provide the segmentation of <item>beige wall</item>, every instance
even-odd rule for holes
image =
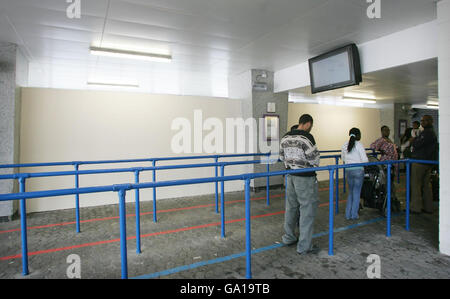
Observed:
[[[314,120],[314,125],[311,133],[314,137],[320,151],[341,149],[342,145],[349,139],[348,131],[352,128],[357,127],[361,130],[362,136],[361,142],[367,149],[375,139],[380,138],[380,114],[379,109],[359,108],[325,105],[290,103],[288,113],[288,128],[298,123],[299,117],[306,113],[311,115]],[[321,160],[321,166],[335,163],[334,159]],[[319,180],[328,180],[328,173],[322,172],[318,176]]]
[[[86,91],[24,88],[22,98],[21,139],[20,163],[63,161],[78,161],[156,157],[180,156],[171,152],[171,139],[178,132],[171,130],[172,120],[178,117],[185,117],[193,122],[193,109],[202,109],[204,120],[209,117],[216,117],[223,120],[228,117],[237,117],[241,115],[241,105],[239,101],[220,98],[141,94],[117,92]],[[28,212],[74,208],[74,196],[50,198],[32,199],[28,201]],[[27,179],[27,191],[74,188],[74,177],[39,178]],[[214,193],[214,184],[201,185],[164,188],[158,189],[158,199]],[[107,185],[134,182],[134,175],[130,174],[109,174],[82,176],[79,181],[81,186]],[[183,178],[209,177],[215,174],[213,167],[200,169],[164,171],[158,173],[158,180],[165,180]],[[117,203],[117,195],[113,193],[100,193],[91,195],[81,195],[81,206],[90,206]],[[21,170],[25,172],[73,170],[73,166],[63,167],[29,168]],[[140,166],[151,166],[150,163],[136,163],[132,164],[110,164],[98,166],[95,168],[116,168]],[[226,174],[236,174],[245,172],[246,167],[234,166],[226,169]],[[231,182],[226,184],[227,191],[242,190],[242,182]],[[152,200],[152,190],[141,190],[141,200]],[[141,174],[141,182],[151,182],[151,171]],[[134,201],[134,192],[127,192],[127,201]],[[79,170],[92,169],[96,167],[82,166]],[[197,163],[214,162],[210,160],[196,160]],[[184,161],[187,165],[195,161]],[[168,165],[162,161],[160,165]],[[215,196],[211,196],[212,203]]]
[[[178,117],[188,118],[193,124],[194,109],[201,109],[203,113],[203,120],[214,116],[225,122],[225,118],[235,118],[242,115],[240,101],[220,98],[140,94],[134,93],[24,88],[22,94],[21,141],[20,163],[95,160],[179,156],[171,151],[171,139],[178,132],[171,130],[172,121]],[[298,117],[303,113],[310,113],[315,119],[313,134],[320,150],[340,149],[342,145],[348,138],[348,130],[354,126],[360,127],[363,135],[362,141],[366,147],[379,136],[380,112],[376,109],[353,108],[321,105],[295,104],[289,104],[288,127],[298,122]],[[206,194],[211,194],[211,202],[214,201],[214,184],[162,188],[158,189],[158,199]],[[74,177],[53,177],[27,179],[27,191],[74,188]],[[34,199],[28,201],[28,212],[74,208],[74,196],[61,197]],[[134,182],[133,173],[80,176],[80,187],[117,184]],[[209,177],[214,174],[214,168],[198,168],[187,171],[183,170],[162,171],[157,174],[157,180],[167,180],[187,178]],[[118,203],[117,195],[113,193],[81,195],[81,207]],[[100,168],[121,168],[139,166],[151,166],[150,163],[129,163],[125,164],[108,164],[97,166],[80,166],[81,170]],[[53,167],[21,169],[25,172],[73,170],[73,166]],[[246,166],[233,166],[226,169],[226,175],[238,174],[247,172]],[[226,186],[226,191],[242,190],[242,182],[228,182]],[[141,201],[152,200],[152,190],[141,190]],[[151,172],[146,172],[141,175],[141,182],[152,181]],[[212,160],[183,161],[187,164],[212,162]],[[134,192],[127,192],[127,202],[134,202]],[[322,172],[318,179],[328,179],[328,175]],[[326,160],[322,164],[335,163],[331,160]],[[162,161],[159,165],[168,165]]]

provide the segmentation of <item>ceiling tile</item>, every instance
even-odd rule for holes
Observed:
[[[195,16],[176,13],[172,11],[163,10],[156,7],[149,6],[114,0],[112,0],[111,3],[108,15],[108,20],[113,20],[122,21],[130,23],[149,25],[162,28],[189,30],[194,26],[196,20]]]
[[[433,0],[381,0],[381,19],[371,20],[366,15],[368,4],[365,0],[134,0],[81,0],[81,19],[68,19],[66,9],[70,4],[63,0],[0,0],[0,41],[14,42],[24,47],[33,68],[45,72],[48,76],[39,78],[39,74],[35,74],[32,81],[53,86],[62,82],[53,78],[56,74],[61,75],[65,66],[71,66],[67,73],[81,82],[80,78],[87,75],[87,70],[96,69],[100,72],[128,72],[137,71],[149,74],[148,80],[155,72],[170,73],[169,77],[175,78],[178,71],[185,77],[190,72],[203,79],[212,74],[224,77],[256,68],[264,68],[275,71],[304,62],[311,57],[347,43],[354,42],[358,44],[436,19],[436,6]],[[411,90],[417,90],[418,94],[433,93],[436,87],[428,85],[433,83],[436,71],[434,66],[425,64],[420,68],[413,66],[403,67],[401,76],[397,70],[388,70],[381,76],[377,74],[367,74],[362,85],[356,88],[364,90],[372,89],[384,97],[397,97],[392,93],[408,97]],[[102,58],[89,55],[89,46],[99,46],[171,54],[174,62],[168,64],[143,63],[130,60]],[[171,90],[188,90],[181,86]]]
[[[231,50],[238,49],[247,42],[242,40],[218,37],[203,34],[199,34],[191,31],[186,31],[166,28],[140,24],[115,21],[108,21],[107,28],[105,32],[107,34],[119,35],[124,36],[163,42],[179,44],[194,45],[215,49]],[[107,38],[104,39],[107,43]]]

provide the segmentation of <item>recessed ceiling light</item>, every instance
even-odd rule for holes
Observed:
[[[344,92],[344,93],[343,97],[346,98],[358,99],[369,100],[376,100],[376,97],[372,94],[362,93],[348,92]]]
[[[103,86],[118,87],[135,88],[139,88],[139,86],[138,84],[130,83],[122,83],[104,82],[100,82],[91,81],[87,82],[87,85],[98,86]]]
[[[173,56],[169,55],[132,51],[115,49],[107,48],[91,47],[90,52],[92,55],[112,57],[141,60],[149,61],[164,62],[171,62]]]

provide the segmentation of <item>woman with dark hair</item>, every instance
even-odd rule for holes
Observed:
[[[359,218],[358,211],[359,211],[360,195],[364,177],[364,167],[356,167],[346,168],[346,172],[349,191],[346,208],[346,220],[355,220]],[[361,133],[358,128],[352,128],[349,133],[350,139],[342,146],[341,157],[344,164],[366,163],[368,160],[364,146],[360,143]]]

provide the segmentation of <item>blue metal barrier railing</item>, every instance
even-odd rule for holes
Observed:
[[[49,177],[71,175],[75,175],[75,188],[79,189],[79,175],[109,173],[130,172],[134,172],[135,176],[135,183],[139,184],[139,173],[143,171],[153,171],[153,182],[156,182],[156,170],[180,169],[204,167],[215,167],[215,173],[217,178],[217,168],[221,167],[221,176],[224,177],[224,166],[262,163],[261,160],[228,162],[180,165],[173,165],[156,167],[156,161],[168,161],[190,159],[197,159],[214,158],[216,162],[220,158],[233,157],[270,156],[270,153],[260,154],[236,154],[224,155],[202,156],[176,157],[145,159],[112,160],[92,161],[66,162],[39,163],[27,164],[0,165],[1,168],[22,167],[31,167],[52,166],[71,165],[75,165],[75,171],[48,172],[38,173],[23,173],[4,175],[0,175],[0,179],[18,179],[21,192],[25,192],[25,181],[27,178],[40,177]],[[80,171],[79,166],[83,164],[87,165],[113,163],[138,162],[148,161],[151,160],[153,167],[140,167],[116,169],[112,169],[88,170]],[[139,190],[135,189],[136,221],[136,237],[137,239],[136,252],[141,254],[140,225],[140,215]],[[222,237],[225,237],[225,218],[224,195],[224,181],[221,181],[221,225]],[[79,192],[75,194],[76,204],[76,232],[80,232]],[[153,214],[154,222],[156,222],[157,207],[156,204],[156,185],[153,189]],[[269,187],[269,176],[267,176],[266,191],[267,201],[267,205],[270,205]],[[328,156],[322,156],[321,159],[334,158],[338,166],[340,155],[330,155]],[[26,215],[26,206],[25,200],[21,200],[21,215]],[[216,213],[218,213],[218,181],[215,182],[216,190]],[[337,182],[336,193],[336,215],[338,212],[338,206],[339,186]],[[28,261],[23,261],[24,268],[23,272],[24,276],[28,274]],[[27,248],[27,244],[26,235],[22,235],[22,249]],[[278,160],[266,160],[267,166],[267,172],[270,172],[270,164],[273,162],[282,162]],[[21,226],[26,227],[26,219],[21,219]],[[326,152],[339,152],[337,151],[323,151]],[[339,179],[337,174],[336,183]]]
[[[182,169],[206,167],[220,167],[222,178],[224,175],[224,170],[226,166],[253,164],[257,164],[262,162],[267,163],[268,172],[270,172],[270,164],[276,162],[281,162],[278,160],[252,160],[248,161],[219,162],[215,163],[192,164],[180,165],[171,165],[155,167],[140,167],[113,169],[84,170],[52,172],[30,173],[20,173],[16,174],[0,175],[0,180],[5,179],[23,179],[23,189],[25,193],[25,179],[32,178],[63,176],[76,176],[76,182],[75,187],[79,189],[79,176],[82,175],[98,174],[119,173],[129,172],[134,173],[135,179],[135,184],[139,183],[139,176],[140,172],[149,171],[153,171],[153,182],[155,182],[155,176],[156,170],[165,170]],[[141,253],[140,222],[140,197],[139,190],[135,190],[135,198],[136,220],[136,238],[137,236],[136,249],[137,253]],[[222,237],[225,238],[225,217],[224,194],[224,182],[221,182],[221,215]],[[76,194],[76,232],[80,233],[79,194]],[[153,200],[153,217],[155,223],[156,221],[157,205],[155,200]],[[266,187],[267,205],[270,205],[269,184],[267,184]],[[336,156],[331,155],[329,156],[323,156],[322,159],[335,158]],[[218,214],[218,203],[216,199],[216,212]],[[153,199],[156,196],[154,191]],[[156,191],[156,187],[152,189]],[[216,198],[218,195],[216,192]]]
[[[250,219],[250,215],[247,215],[247,209],[250,209],[249,193],[247,190],[250,180],[259,177],[268,175],[273,176],[280,175],[293,174],[312,171],[310,170],[320,171],[329,170],[329,230],[328,253],[330,256],[334,255],[334,217],[333,206],[334,172],[340,169],[344,169],[352,167],[378,165],[387,165],[387,195],[386,235],[387,237],[391,237],[391,168],[393,164],[406,163],[406,210],[405,208],[406,219],[405,229],[410,232],[410,178],[411,164],[414,163],[439,165],[439,161],[415,160],[398,160],[396,161],[385,161],[368,163],[364,163],[340,165],[334,165],[309,169],[296,170],[294,171],[273,172],[269,174],[252,174],[244,175],[245,179],[246,213],[246,268],[246,278],[251,278],[251,258]]]
[[[22,173],[7,175],[0,175],[0,179],[18,179],[22,192],[25,192],[25,179],[35,177],[45,177],[71,175],[75,175],[75,188],[79,189],[79,175],[107,173],[130,172],[134,172],[135,176],[135,183],[139,183],[139,174],[143,171],[152,171],[153,175],[153,182],[156,182],[156,170],[181,169],[203,167],[215,167],[215,172],[216,178],[218,173],[218,167],[221,167],[221,176],[224,177],[224,168],[228,165],[236,165],[261,163],[261,160],[247,161],[240,161],[224,163],[218,163],[218,158],[265,156],[269,157],[272,153],[241,154],[211,155],[196,156],[174,157],[115,160],[87,161],[61,162],[39,163],[16,164],[0,165],[0,168],[13,168],[32,167],[55,166],[74,165],[75,171],[32,173]],[[83,165],[106,164],[140,162],[151,162],[153,167],[140,167],[117,169],[80,171],[78,166]],[[216,161],[213,163],[179,165],[156,167],[156,161],[162,161],[189,160],[198,159],[207,159],[212,157]],[[141,254],[140,241],[140,214],[139,191],[138,188],[135,192],[136,218],[137,246],[136,252]],[[224,200],[224,180],[221,183],[221,205],[222,237],[225,237],[225,228],[224,221],[225,217]],[[79,193],[75,194],[76,226],[77,233],[80,233],[80,207]],[[153,189],[153,221],[157,222],[156,190],[156,186]],[[270,176],[266,177],[266,187],[267,205],[270,205],[270,198],[269,194],[270,184]],[[336,215],[338,212],[339,189],[338,180],[338,172],[336,172],[336,180],[337,184],[336,191]],[[215,182],[215,189],[216,213],[218,213],[218,182]],[[340,156],[338,155],[331,155],[329,156],[322,156],[321,159],[334,158],[337,166]],[[282,162],[273,160],[271,162],[267,161],[267,172],[270,172],[270,164],[274,162]],[[26,211],[26,203],[21,201],[21,210]],[[339,150],[327,150],[320,153],[328,153],[339,152]],[[345,191],[345,168],[344,170],[344,193]],[[26,220],[21,222],[26,228]],[[28,273],[28,270],[24,271],[24,273]],[[22,243],[26,243],[25,239]]]
[[[161,170],[178,169],[204,167],[215,167],[215,176],[218,177],[218,169],[222,165],[217,161],[221,158],[231,158],[265,156],[270,157],[271,153],[239,154],[210,155],[177,157],[171,157],[140,159],[111,160],[89,161],[61,162],[39,163],[14,164],[4,165],[0,165],[0,168],[14,168],[33,167],[56,166],[61,166],[74,165],[75,171],[48,172],[34,173],[23,173],[4,175],[0,175],[0,179],[18,179],[21,177],[27,178],[34,177],[46,177],[57,176],[74,175],[75,179],[75,188],[79,188],[79,176],[89,174],[100,174],[126,172],[134,172],[135,176],[135,183],[139,181],[140,172],[145,171],[152,171],[152,180],[156,183],[156,171]],[[78,170],[80,165],[112,164],[123,163],[131,163],[133,162],[152,162],[152,167],[139,167],[116,169],[90,170],[82,171]],[[161,161],[195,160],[193,159],[214,159],[216,164],[210,164],[206,163],[199,167],[200,164],[178,165],[174,166],[156,167],[156,162]],[[76,232],[81,233],[80,201],[79,194],[75,194],[75,212]],[[153,221],[157,223],[156,186],[153,190]],[[266,178],[266,187],[267,205],[270,205],[270,184],[269,177]],[[216,213],[219,213],[218,202],[218,184],[216,181],[215,186],[215,201]],[[227,165],[256,164],[262,161],[257,160],[249,163],[232,163]],[[338,165],[339,160],[337,155],[323,156],[322,159],[331,158],[335,158]],[[137,190],[135,195],[137,206],[139,203],[139,193]],[[267,171],[270,172],[270,163],[267,163]],[[339,152],[338,151],[325,151],[323,152]],[[135,208],[139,211],[139,205]],[[272,162],[282,162],[278,161],[272,160]]]
[[[270,152],[268,153],[233,154],[211,155],[193,156],[171,157],[149,158],[133,159],[111,160],[89,161],[56,162],[44,163],[36,163],[14,164],[0,165],[0,169],[33,167],[40,167],[63,166],[74,165],[75,172],[70,175],[74,175],[75,179],[75,188],[79,188],[79,177],[80,173],[76,173],[81,165],[88,165],[111,164],[126,163],[151,162],[153,167],[156,167],[156,161],[175,161],[184,160],[207,159],[214,159],[216,164],[220,158],[232,158],[247,157],[270,156]],[[76,229],[77,233],[80,233],[80,203],[79,194],[75,194],[75,209]],[[154,222],[157,222],[156,209],[156,187],[153,190],[153,202],[154,214],[153,218]],[[216,181],[215,188],[216,213],[219,213],[218,208],[218,184]],[[152,171],[153,182],[156,182],[156,174],[157,168],[155,168],[150,170]],[[135,173],[135,183],[139,178],[139,173]],[[217,178],[218,166],[215,167],[216,176]],[[136,200],[139,201],[139,194],[136,194]],[[60,171],[60,174],[55,174],[54,176],[64,175]],[[21,174],[22,176],[27,177],[28,174]],[[6,176],[0,179],[9,179]],[[21,177],[18,176],[13,178],[15,179]],[[265,188],[269,189],[269,185]],[[102,173],[108,173],[107,171]]]
[[[23,275],[28,275],[28,257],[26,223],[26,199],[34,198],[81,194],[105,192],[118,192],[119,197],[120,219],[120,236],[121,250],[122,278],[128,278],[126,243],[126,225],[125,196],[127,191],[134,189],[136,190],[149,188],[175,186],[228,181],[241,180],[245,181],[245,199],[246,243],[246,260],[247,270],[246,277],[251,279],[251,245],[250,216],[250,181],[256,178],[285,175],[314,171],[329,171],[329,245],[328,254],[333,256],[333,231],[334,215],[333,206],[334,172],[343,169],[351,167],[377,165],[388,165],[387,194],[387,236],[391,237],[391,190],[390,169],[393,164],[405,163],[407,171],[406,202],[406,230],[410,230],[409,224],[410,178],[410,168],[412,163],[431,164],[438,164],[438,161],[408,160],[399,160],[397,161],[388,161],[341,165],[332,165],[314,168],[238,175],[209,178],[204,178],[146,183],[114,185],[108,186],[90,187],[44,191],[23,192],[25,189],[25,176],[19,177],[20,185],[20,193],[5,194],[0,195],[0,201],[15,200],[21,200],[21,223]]]
[[[99,174],[118,173],[123,173],[125,172],[134,173],[135,177],[135,184],[139,184],[139,176],[140,172],[151,171],[154,173],[158,170],[188,169],[190,168],[221,167],[221,176],[224,176],[224,170],[225,166],[236,165],[254,164],[261,163],[261,160],[251,160],[249,161],[244,161],[224,162],[197,164],[175,165],[170,165],[154,167],[139,167],[115,169],[108,169],[67,171],[34,173],[22,173],[16,174],[0,175],[0,180],[5,179],[19,179],[19,181],[21,192],[25,192],[25,179],[31,178],[65,176],[70,176],[74,175],[77,177],[75,189],[79,189],[78,178],[81,175]],[[136,249],[137,253],[141,253],[140,222],[140,198],[139,189],[135,189],[136,226]],[[225,211],[224,204],[224,182],[221,182],[221,197],[222,233],[222,237],[225,237],[225,226],[224,215]],[[78,234],[80,231],[80,216],[78,209],[76,209],[76,230]],[[153,200],[153,213],[155,216],[157,209],[156,200]],[[77,202],[77,207],[79,207],[79,194],[75,194]],[[272,162],[278,162],[278,160],[272,160]],[[216,212],[218,208],[216,201]],[[155,176],[153,176],[153,180],[155,180]],[[24,210],[26,212],[25,207]]]
[[[55,166],[61,166],[74,165],[75,171],[79,171],[79,165],[111,164],[120,163],[152,162],[152,166],[156,168],[156,161],[163,161],[189,160],[198,159],[207,159],[212,158],[217,164],[219,158],[269,156],[272,154],[268,153],[240,154],[208,155],[198,156],[171,157],[155,158],[128,159],[116,160],[84,161],[61,162],[39,163],[13,164],[4,165],[0,165],[0,169],[13,168]],[[77,233],[80,233],[80,199],[78,193],[75,196],[75,209],[76,229]],[[336,215],[339,211],[339,170],[336,173]],[[157,223],[156,188],[153,188],[153,207],[154,211],[153,216],[153,221]],[[266,189],[267,205],[270,205],[270,178],[266,177]],[[215,199],[216,213],[219,213],[218,204],[218,184],[216,181],[215,186]],[[344,168],[343,173],[343,192],[346,193],[346,173]],[[75,180],[75,188],[79,188],[79,174],[74,172]],[[152,176],[153,182],[156,182],[156,174],[157,168],[152,170]],[[340,152],[340,150],[324,150],[320,153],[331,153]],[[334,155],[336,166],[339,162],[340,156],[338,155]],[[372,155],[376,156],[377,154],[374,149],[366,148],[366,151],[372,151]],[[139,180],[139,172],[135,172],[135,182]],[[218,177],[218,165],[215,168],[215,176]],[[136,191],[136,201],[139,202],[139,195]],[[270,172],[270,164],[267,164],[267,172]],[[334,158],[331,156],[326,156],[321,159],[330,158]],[[399,182],[399,175],[398,177],[398,184]]]

